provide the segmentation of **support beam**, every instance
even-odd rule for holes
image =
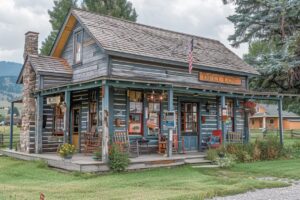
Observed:
[[[109,85],[105,82],[107,81],[103,81],[102,84],[102,161],[105,163],[109,162],[108,161],[108,154],[109,136],[109,96]]]
[[[9,149],[12,150],[13,148],[13,133],[14,117],[14,102],[11,102],[10,118],[10,138]]]
[[[65,91],[64,102],[65,102],[66,110],[65,108],[64,119],[64,143],[69,143],[70,141],[69,142],[70,124],[70,115],[71,99],[71,92],[69,91]]]
[[[37,154],[42,153],[42,135],[43,117],[43,95],[42,97],[39,93],[36,99],[36,116],[35,133],[35,153]]]
[[[173,129],[171,128],[169,128],[168,133],[168,152],[167,156],[170,157],[172,157],[172,153],[173,137]],[[174,110],[173,99],[174,97],[173,88],[170,88],[168,91],[168,109],[169,111],[173,111]]]
[[[250,139],[249,134],[249,117],[248,112],[245,112],[244,110],[244,143],[249,143],[249,137]],[[245,103],[247,100],[248,99],[245,99]]]
[[[220,100],[218,96],[216,99],[216,108],[217,122],[217,128],[219,131],[220,127],[220,115],[221,117],[220,112]]]
[[[279,122],[279,130],[280,138],[280,142],[283,146],[283,123],[282,108],[282,99],[281,97],[278,101],[278,106]]]
[[[220,101],[221,99],[221,117],[222,115],[221,119],[222,117],[221,121],[222,137],[223,145],[225,145],[226,141],[226,125],[224,120],[223,119],[224,114],[223,116],[223,110],[227,109],[226,108],[226,101],[225,96],[221,96]]]

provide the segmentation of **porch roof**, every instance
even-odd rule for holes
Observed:
[[[276,100],[280,98],[287,97],[294,98],[292,97],[300,98],[300,95],[289,94],[285,94],[273,92],[262,92],[247,90],[227,89],[220,87],[215,87],[188,85],[184,87],[181,85],[161,83],[159,82],[147,82],[147,83],[140,81],[131,81],[131,82],[123,80],[114,80],[98,79],[93,79],[95,80],[88,81],[69,84],[50,88],[38,90],[34,93],[39,93],[42,95],[49,95],[59,93],[65,91],[74,91],[78,90],[89,89],[101,86],[103,80],[109,85],[115,87],[125,88],[146,89],[152,90],[153,89],[162,90],[166,90],[170,88],[174,88],[174,91],[191,94],[199,94],[221,96],[234,97],[246,99],[255,99]]]

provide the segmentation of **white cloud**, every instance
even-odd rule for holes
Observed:
[[[52,0],[0,0],[0,60],[16,61],[22,63],[23,61],[24,34],[28,31],[35,31],[40,33],[39,38],[40,44],[48,34],[50,32],[51,28],[48,15],[47,10],[53,6]]]
[[[232,48],[227,40],[228,36],[233,33],[233,25],[225,18],[234,12],[233,6],[223,5],[221,0],[130,0],[137,11],[138,15],[138,22],[167,29],[196,35],[219,40],[220,41],[240,56],[247,51],[247,45],[243,45],[238,49]],[[40,44],[50,32],[51,28],[47,11],[53,7],[53,0],[0,0],[0,60],[5,60],[14,61],[22,63],[23,61],[24,34],[29,30],[39,32],[39,38]]]

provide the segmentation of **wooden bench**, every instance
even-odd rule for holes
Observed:
[[[300,130],[291,130],[291,138],[300,138]]]

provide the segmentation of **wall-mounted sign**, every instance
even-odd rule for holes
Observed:
[[[167,128],[165,129],[171,128],[169,129],[174,129],[176,125],[175,112],[173,111],[166,111],[164,114],[164,129]]]
[[[216,83],[225,84],[236,85],[240,85],[242,84],[242,80],[241,77],[236,76],[232,76],[220,74],[207,72],[199,72],[199,81],[211,82]]]
[[[60,96],[56,96],[52,97],[47,97],[47,104],[50,105],[56,104],[57,106],[60,102]]]

